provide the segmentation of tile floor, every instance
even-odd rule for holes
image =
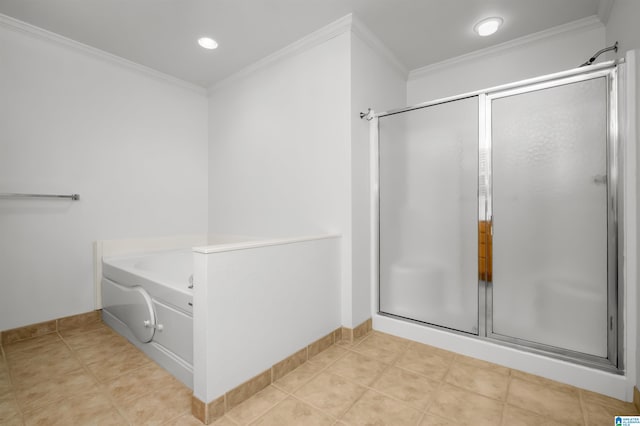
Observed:
[[[633,405],[538,377],[377,332],[373,332],[353,344],[342,342],[323,352],[229,412],[215,423],[219,426],[254,425],[419,425],[613,425],[613,415],[638,414]],[[3,347],[0,359],[0,425],[201,425],[190,413],[191,392],[125,340],[97,321],[79,328],[14,343]]]

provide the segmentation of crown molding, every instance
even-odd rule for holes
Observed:
[[[251,64],[228,77],[221,80],[211,85],[208,90],[209,94],[214,92],[264,68],[276,62],[296,55],[302,52],[310,49],[327,41],[348,31],[352,28],[353,20],[352,13],[341,18],[314,32]]]
[[[370,47],[379,55],[384,58],[401,77],[406,80],[409,74],[409,70],[385,44],[361,21],[355,16],[352,19],[352,26],[351,31]]]
[[[109,63],[125,68],[156,79],[194,92],[202,95],[206,95],[206,89],[200,86],[185,81],[143,65],[134,62],[77,41],[19,20],[0,13],[0,27],[19,33],[21,33],[68,48],[84,55],[102,60]]]
[[[574,21],[515,39],[493,46],[482,49],[419,68],[409,71],[408,81],[419,78],[436,70],[447,68],[453,65],[511,49],[540,40],[552,38],[562,34],[579,33],[603,27],[604,25],[596,15]]]

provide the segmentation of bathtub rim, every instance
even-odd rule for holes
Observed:
[[[231,251],[244,250],[277,245],[292,244],[302,242],[342,237],[340,233],[327,233],[325,234],[320,234],[296,237],[272,238],[257,238],[253,240],[233,243],[198,246],[193,247],[192,251],[196,253],[207,254]]]

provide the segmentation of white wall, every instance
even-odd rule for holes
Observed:
[[[371,317],[371,220],[370,155],[369,122],[359,118],[359,113],[371,108],[377,111],[383,111],[403,106],[406,102],[406,72],[388,56],[388,51],[358,21],[351,35],[351,133],[352,137],[350,157],[351,167],[351,226],[352,238],[351,257],[352,263],[351,278],[343,290],[343,326],[354,327]]]
[[[209,402],[340,327],[340,237],[319,236],[292,241],[251,241],[234,245],[232,249],[217,246],[194,249],[194,366],[194,395],[202,401]]]
[[[207,101],[204,92],[169,82],[91,52],[88,48],[76,48],[49,38],[14,30],[4,23],[0,28],[0,192],[51,193],[80,193],[81,201],[0,200],[0,330],[93,310],[92,241],[99,239],[154,237],[167,235],[205,233],[207,224]]]
[[[354,19],[352,32],[351,17],[341,19],[346,24],[342,33],[292,56],[278,60],[245,76],[212,88],[210,100],[210,129],[209,232],[272,237],[291,236],[322,232],[336,232],[342,234],[342,325],[354,327],[371,317],[370,301],[369,134],[368,122],[360,120],[358,114],[369,107],[388,108],[405,105],[406,79],[381,52],[379,41]]]
[[[341,288],[350,288],[351,261],[349,156],[350,144],[350,38],[345,29],[341,34],[289,56],[278,59],[244,76],[212,89],[209,104],[209,232],[264,237],[281,237],[331,233],[341,234]]]
[[[277,237],[315,234],[327,231],[344,232],[347,212],[345,206],[348,194],[344,185],[348,175],[349,119],[349,37],[345,33],[305,51],[270,64],[242,78],[212,90],[209,103],[209,233]]]
[[[640,17],[640,2],[636,0],[615,0],[609,16],[606,28],[606,35],[607,45],[611,45],[617,41],[619,42],[619,49],[615,57],[624,57],[627,51],[640,49],[640,25],[638,25],[638,17]],[[640,121],[640,97],[637,91],[640,86],[640,76],[637,72],[635,77],[636,85],[636,127],[636,140],[630,142],[635,144],[636,152],[636,171],[640,161],[640,153],[637,130],[637,126]],[[640,356],[637,355],[640,351],[640,323],[638,323],[636,329],[636,366],[635,367],[636,375],[640,374]],[[640,199],[640,175],[636,174],[636,188],[639,192],[636,201],[637,207],[637,199]],[[638,284],[637,281],[632,283],[627,283],[628,286],[633,285],[635,288],[637,296],[640,297],[640,293],[637,289]],[[636,216],[636,230],[640,231],[640,216]],[[637,313],[637,306],[640,306],[640,299],[636,299],[636,316],[640,321],[640,317]],[[640,269],[636,269],[636,281],[640,274]],[[636,376],[636,386],[640,381],[640,377]],[[637,236],[636,241],[640,241],[640,232]]]
[[[436,99],[460,94],[556,72],[574,68],[585,62],[590,56],[605,45],[605,30],[603,25],[593,17],[588,19],[509,42],[497,47],[487,49],[412,71],[407,86],[407,103],[412,105]]]

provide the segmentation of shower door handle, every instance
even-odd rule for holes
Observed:
[[[604,175],[594,175],[592,179],[593,183],[596,184],[606,184],[607,182],[607,176],[606,174]]]

